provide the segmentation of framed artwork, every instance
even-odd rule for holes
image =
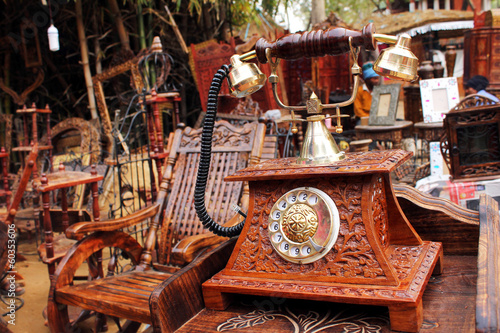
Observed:
[[[369,125],[383,125],[387,126],[394,125],[395,123],[401,85],[399,84],[388,84],[386,85],[382,85],[374,86],[372,94],[372,101],[369,118]]]
[[[457,79],[454,77],[445,78],[422,80],[420,82],[420,88],[423,118],[425,123],[440,122],[442,121],[450,109],[457,105],[460,100]]]

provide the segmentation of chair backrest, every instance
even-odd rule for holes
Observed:
[[[35,144],[26,159],[26,165],[25,165],[17,188],[12,201],[8,210],[8,214],[5,223],[10,224],[14,223],[14,219],[18,209],[23,197],[24,192],[25,192],[32,175],[34,166],[35,166],[38,156],[38,144]]]
[[[13,115],[9,114],[0,114],[0,131],[4,133],[0,136],[0,146],[4,147],[7,153],[10,153],[12,146],[12,133]]]
[[[168,196],[164,208],[161,226],[158,235],[158,263],[163,264],[169,264],[171,248],[179,241],[185,237],[208,232],[199,221],[194,208],[194,191],[200,155],[200,149],[202,129],[196,129],[188,128],[176,130],[166,166],[160,190],[159,198],[163,197],[167,191]],[[232,204],[239,204],[244,212],[248,206],[248,187],[240,182],[225,182],[223,178],[240,169],[258,163],[262,152],[265,133],[265,124],[254,122],[238,127],[222,120],[215,123],[212,147],[211,169],[207,183],[206,198],[207,210],[214,220],[220,223],[225,223],[236,214],[232,209]]]
[[[463,100],[454,108],[447,113],[443,123],[444,133],[440,143],[442,155],[449,168],[453,179],[476,179],[474,180],[498,178],[500,174],[500,104],[491,104],[489,99],[484,99],[482,96],[474,95]]]
[[[236,53],[235,46],[214,40],[209,40],[196,45],[192,44],[190,50],[189,59],[189,63],[195,82],[197,86],[203,111],[206,111],[208,92],[214,75],[221,66],[225,64],[230,65],[230,57]],[[252,95],[253,100],[258,103],[263,112],[272,109],[278,109],[278,105],[274,99],[273,92],[269,84],[264,87]],[[219,96],[225,103],[219,103],[219,113],[228,113],[236,107],[239,100],[231,95],[227,83],[223,82]],[[259,67],[267,77],[271,72],[269,64],[259,64]],[[279,91],[280,96],[285,92]],[[285,105],[287,101],[285,98]]]

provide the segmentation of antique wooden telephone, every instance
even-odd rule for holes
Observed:
[[[198,215],[205,226],[218,235],[233,236],[241,232],[229,261],[224,269],[202,285],[206,308],[223,310],[229,305],[232,294],[242,294],[385,306],[389,309],[392,330],[417,332],[423,320],[422,295],[428,280],[434,269],[440,269],[441,243],[422,241],[404,215],[395,197],[389,175],[391,171],[411,157],[411,153],[401,150],[392,150],[345,154],[339,149],[325,125],[323,111],[336,109],[337,130],[341,131],[339,107],[353,103],[359,82],[360,67],[356,64],[360,47],[373,51],[377,40],[395,45],[383,51],[373,66],[380,75],[415,81],[418,60],[409,49],[410,37],[404,34],[398,37],[376,34],[370,23],[361,32],[339,28],[286,35],[272,43],[260,38],[253,52],[240,56],[236,55],[231,58],[233,70],[229,73],[229,66],[223,66],[214,79],[202,140],[202,155],[197,182],[199,186],[195,198]],[[282,108],[290,110],[294,122],[302,121],[293,117],[296,111],[306,110],[308,125],[300,157],[271,160],[237,172],[225,179],[231,181],[249,181],[250,203],[247,221],[230,228],[223,227],[209,218],[204,205],[204,186],[210,165],[211,125],[215,119],[218,90],[223,79],[227,76],[233,95],[240,97],[252,93],[264,85],[265,77],[254,64],[241,62],[256,56],[260,63],[270,62],[272,73],[269,78],[276,100]],[[302,107],[285,105],[278,99],[276,70],[279,60],[342,54],[349,52],[353,57],[354,90],[350,99],[340,104],[324,105],[314,96]]]

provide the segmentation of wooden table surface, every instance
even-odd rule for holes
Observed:
[[[176,332],[218,332],[222,331],[233,332],[363,332],[391,332],[387,308],[383,307],[354,305],[348,304],[318,302],[277,298],[259,298],[251,296],[238,296],[226,311],[208,310],[204,309]],[[477,256],[444,256],[444,274],[432,277],[424,293],[423,301],[424,315],[424,322],[420,330],[422,332],[475,332],[475,311],[477,268]]]

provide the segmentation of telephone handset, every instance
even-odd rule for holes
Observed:
[[[322,112],[333,108],[336,112],[332,117],[337,118],[337,132],[342,132],[340,118],[348,115],[340,115],[340,108],[353,103],[357,92],[361,70],[356,61],[361,47],[370,50],[374,50],[378,41],[396,45],[382,51],[373,69],[384,76],[411,81],[417,79],[416,71],[419,60],[409,50],[411,38],[406,33],[398,37],[376,33],[372,22],[360,31],[338,28],[285,35],[274,42],[269,42],[262,38],[257,41],[254,51],[241,55],[234,55],[231,59],[231,66],[223,65],[214,76],[208,95],[207,112],[205,119],[201,143],[201,153],[195,193],[195,206],[198,216],[206,228],[220,236],[236,236],[241,232],[245,221],[235,226],[226,228],[211,219],[205,207],[205,188],[210,167],[211,141],[217,110],[218,96],[223,80],[227,78],[231,93],[236,97],[240,98],[256,92],[265,84],[266,78],[256,65],[244,61],[255,58],[261,63],[270,63],[272,72],[269,79],[272,85],[274,97],[280,107],[291,111],[292,132],[297,132],[296,123],[304,120],[294,117],[296,111],[306,111],[310,115],[306,120],[309,124],[304,140],[298,163],[311,164],[320,164],[331,163],[344,159],[345,155],[337,146],[324,123],[325,117]],[[294,60],[304,57],[315,57],[329,55],[338,55],[351,52],[353,63],[351,71],[354,76],[353,94],[348,101],[332,105],[323,105],[314,94],[305,106],[287,106],[280,101],[277,91],[277,69],[280,59]],[[292,255],[286,255],[281,251],[285,258],[292,258]],[[325,251],[314,250],[310,251],[321,253]],[[320,249],[313,246],[306,249]],[[277,238],[282,234],[272,234]],[[318,256],[307,256],[307,258],[314,258]]]

